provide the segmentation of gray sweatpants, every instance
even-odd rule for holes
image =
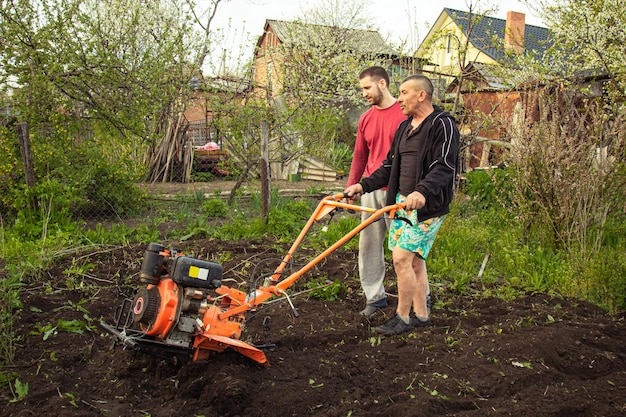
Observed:
[[[365,295],[367,304],[374,304],[379,301],[386,298],[383,282],[385,275],[384,245],[387,243],[386,236],[390,221],[386,215],[386,218],[381,217],[379,220],[374,222],[359,233],[359,252],[358,261],[360,281]],[[371,208],[380,209],[386,205],[386,190],[378,190],[364,194],[361,198],[360,205]],[[366,220],[371,214],[362,212],[361,217],[362,221]]]

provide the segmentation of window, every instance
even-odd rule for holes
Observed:
[[[207,126],[204,120],[199,120],[201,121],[191,122],[187,131],[188,137],[193,146],[196,147],[201,146],[205,144],[210,141],[211,136]]]

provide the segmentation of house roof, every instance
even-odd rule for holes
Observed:
[[[220,93],[230,93],[241,94],[250,89],[251,85],[251,81],[248,79],[240,77],[228,76],[218,76],[214,77],[210,77],[201,79],[197,77],[193,77],[190,81],[189,85],[192,90],[202,90]]]
[[[328,26],[316,25],[294,21],[289,21],[275,20],[267,19],[264,28],[264,35],[260,37],[256,45],[260,48],[263,37],[268,31],[270,27],[282,44],[299,43],[298,34],[305,36],[313,30],[333,30],[348,36],[345,36],[346,42],[346,47],[351,50],[366,53],[373,53],[379,55],[395,56],[399,53],[390,47],[378,32],[373,30],[352,29]]]
[[[465,76],[465,80],[482,83],[485,84],[477,89],[483,91],[497,91],[509,88],[519,84],[524,81],[523,74],[509,69],[506,74],[503,73],[502,68],[497,65],[478,62],[472,62],[464,68]],[[454,92],[458,85],[458,78],[455,78],[446,88],[446,92]]]
[[[505,58],[505,53],[503,48],[494,45],[493,38],[495,36],[499,38],[503,42],[506,28],[506,20],[487,16],[480,16],[480,19],[476,19],[470,35],[470,41],[473,45],[491,58],[498,62],[502,62]],[[549,31],[547,28],[536,26],[526,24],[524,34],[524,53],[542,56],[549,46],[551,41]],[[444,8],[442,14],[447,13],[457,26],[467,35],[468,29],[468,20],[469,12],[466,12],[448,8]]]
[[[484,83],[485,84],[477,89],[480,91],[496,91],[513,87],[522,88],[527,88],[538,83],[538,78],[533,78],[522,71],[513,68],[509,68],[503,71],[502,67],[496,64],[489,64],[478,62],[471,62],[464,68],[465,80]],[[604,82],[610,78],[608,74],[601,70],[584,70],[573,75],[570,79],[575,82],[584,83]],[[454,92],[458,85],[458,76],[446,88],[446,92]],[[549,80],[551,76],[543,74],[543,80]]]

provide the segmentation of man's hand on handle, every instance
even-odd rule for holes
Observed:
[[[350,202],[357,200],[363,195],[363,189],[360,183],[356,183],[348,187],[344,190],[344,193],[348,198]]]
[[[406,197],[405,204],[405,209],[408,211],[417,209],[418,210],[422,208],[426,204],[426,199],[423,194],[417,191],[414,191]]]

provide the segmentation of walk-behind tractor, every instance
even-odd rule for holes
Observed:
[[[274,297],[286,297],[291,304],[286,290],[296,281],[331,253],[356,235],[374,221],[381,220],[387,214],[391,219],[402,204],[391,205],[378,210],[346,203],[344,194],[335,194],[322,199],[295,241],[274,272],[265,279],[263,285],[245,292],[221,284],[223,269],[221,265],[181,254],[155,243],[149,244],[145,252],[138,279],[146,286],[137,290],[134,299],[125,299],[115,312],[113,325],[101,322],[102,327],[116,337],[116,343],[128,348],[163,358],[181,361],[208,359],[211,352],[220,352],[230,348],[263,365],[270,365],[263,350],[269,346],[254,346],[240,340],[247,314],[254,313],[260,305]],[[354,212],[368,212],[372,215],[308,263],[289,276],[285,272],[297,249],[312,226],[326,216],[332,216],[339,210],[348,210]]]

